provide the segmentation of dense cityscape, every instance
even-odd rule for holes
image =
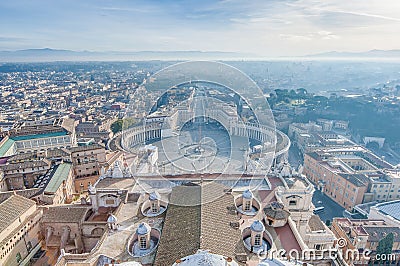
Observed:
[[[157,71],[176,62],[163,61],[136,62],[4,64],[0,66],[1,110],[1,159],[0,208],[2,220],[2,252],[0,257],[2,265],[179,265],[188,260],[214,259],[223,258],[230,265],[257,265],[263,261],[271,263],[274,258],[259,258],[263,253],[276,255],[282,265],[295,265],[293,251],[313,250],[318,256],[303,257],[298,261],[315,265],[346,265],[375,262],[378,255],[391,254],[386,261],[397,262],[400,245],[400,174],[398,170],[400,142],[396,115],[399,111],[400,84],[395,80],[363,90],[332,90],[329,95],[321,95],[301,87],[282,87],[279,83],[260,88],[270,104],[276,127],[276,148],[270,167],[262,165],[262,149],[271,138],[269,131],[258,126],[259,133],[250,129],[256,121],[251,106],[240,100],[238,94],[220,84],[192,82],[176,85],[162,94],[145,90],[146,84],[158,78]],[[336,246],[339,239],[347,244],[344,250],[370,251],[369,260],[343,256],[329,257],[323,250]],[[253,62],[241,62],[243,69],[250,68]],[[153,105],[149,114],[145,112],[145,103]],[[205,195],[212,196],[211,202],[203,202]],[[175,148],[171,143],[179,143],[178,151],[173,155]],[[169,180],[169,185],[160,185],[161,179]],[[248,139],[248,151],[242,150]],[[211,97],[220,102],[210,102]]]

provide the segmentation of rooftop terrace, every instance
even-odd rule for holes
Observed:
[[[48,138],[53,137],[64,136],[68,134],[67,131],[60,131],[58,132],[51,132],[40,134],[25,135],[17,136],[13,136],[9,138],[13,140],[16,141],[20,141],[33,139]]]

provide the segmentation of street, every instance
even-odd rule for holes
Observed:
[[[327,195],[323,194],[318,190],[317,189],[314,193],[312,201],[316,208],[317,207],[325,207],[324,211],[318,214],[322,221],[325,222],[328,220],[332,221],[333,217],[344,217],[343,213],[345,209],[338,204],[327,196]]]
[[[289,149],[288,161],[292,167],[297,169],[298,165],[303,163],[303,159],[298,148],[292,143]]]

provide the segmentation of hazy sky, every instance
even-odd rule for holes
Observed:
[[[0,50],[10,50],[47,47],[61,49],[100,51],[185,50],[220,51],[237,51],[268,56],[303,55],[327,51],[363,51],[373,49],[400,49],[400,0],[295,0],[291,1],[279,0],[245,0],[241,1],[231,0],[220,1],[202,0],[161,0],[155,1],[113,0],[12,0],[0,2]]]

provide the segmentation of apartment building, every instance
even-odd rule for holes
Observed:
[[[92,184],[92,185],[96,182],[100,175],[101,169],[106,162],[106,156],[105,147],[99,144],[95,143],[90,144],[71,148],[71,159],[73,164],[74,174],[76,179],[75,182],[75,192],[82,192],[87,190],[89,185]]]
[[[361,253],[366,250],[372,251],[372,253],[369,257],[373,258],[377,251],[380,242],[391,233],[393,234],[393,241],[392,252],[395,256],[392,258],[397,258],[400,250],[400,228],[398,227],[388,225],[384,220],[366,219],[357,220],[346,218],[334,218],[331,228],[337,238],[345,239],[344,253],[349,255],[351,250],[360,252]],[[350,256],[344,256],[348,264],[353,265],[360,262],[357,259]],[[368,260],[363,262],[367,264]],[[384,255],[390,255],[389,253]]]
[[[14,194],[0,204],[0,265],[14,266],[19,265],[26,265],[29,260],[40,248],[38,237],[38,233],[40,232],[39,222],[42,217],[42,210],[37,209],[35,202],[22,196]]]
[[[310,180],[316,184],[318,188],[347,210],[351,210],[358,204],[375,201],[381,202],[398,199],[400,198],[400,177],[399,172],[392,168],[390,164],[379,159],[371,152],[362,147],[355,146],[353,147],[329,148],[319,149],[305,154],[304,159],[304,172]]]
[[[351,170],[352,168],[339,159],[332,158],[323,153],[313,152],[305,154],[304,165],[304,172],[309,179],[318,186],[319,189],[343,207],[350,210],[356,205],[362,203],[364,199],[364,195],[368,189],[368,177],[364,174],[355,172]]]

